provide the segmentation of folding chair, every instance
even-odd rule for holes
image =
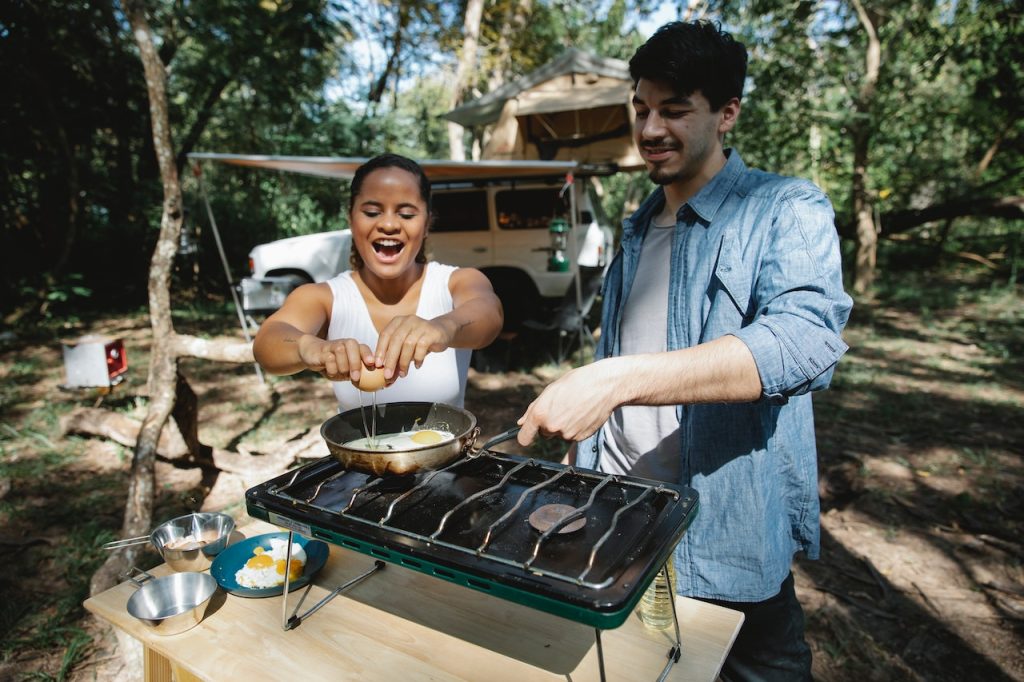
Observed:
[[[580,302],[577,306],[576,288],[574,283],[570,285],[567,291],[549,319],[543,320],[528,319],[523,322],[523,327],[537,332],[554,334],[557,338],[555,361],[559,364],[567,359],[576,341],[581,351],[586,343],[596,348],[596,341],[587,321],[592,307],[602,287],[604,272],[603,267],[580,267]]]

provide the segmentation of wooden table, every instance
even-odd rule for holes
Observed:
[[[135,589],[127,582],[85,601],[85,608],[144,643],[147,681],[280,679],[290,682],[315,682],[321,680],[430,680],[497,681],[556,680],[576,682],[600,680],[594,628],[513,603],[389,563],[387,567],[347,590],[292,630],[282,630],[282,596],[250,600],[217,590],[201,624],[179,635],[160,636],[128,614],[125,605]],[[677,596],[682,646],[681,660],[672,667],[668,680],[714,681],[743,620],[742,613]],[[634,613],[620,628],[601,632],[607,680],[657,680],[672,642],[667,631],[655,632],[644,627]],[[304,612],[334,588],[372,568],[374,559],[331,544],[330,558],[309,587],[293,591],[288,600],[289,615],[308,588],[300,613]],[[240,530],[246,537],[281,530],[263,522],[253,522]],[[162,565],[150,572],[160,576],[171,571]]]

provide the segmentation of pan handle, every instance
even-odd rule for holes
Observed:
[[[112,550],[146,543],[150,541],[150,536],[141,536],[109,542],[102,545],[102,549],[107,550]]]
[[[484,451],[496,445],[516,437],[516,436],[522,428],[517,425],[494,437],[487,441],[479,448],[478,452]]]

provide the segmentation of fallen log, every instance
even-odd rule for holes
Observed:
[[[194,465],[213,468],[219,473],[203,504],[203,510],[220,509],[240,501],[246,489],[282,473],[298,461],[326,456],[329,452],[318,429],[310,429],[289,440],[268,455],[240,447],[237,452],[210,447],[211,457]],[[63,434],[75,434],[100,437],[112,440],[126,447],[133,447],[142,422],[129,416],[98,408],[79,407],[63,417],[61,423]],[[174,421],[169,419],[158,445],[157,454],[160,458],[180,463],[190,455],[189,450]]]
[[[60,419],[62,435],[77,434],[95,436],[112,440],[128,448],[134,448],[142,425],[141,421],[132,417],[100,408],[78,407]],[[174,460],[187,457],[191,454],[183,436],[173,420],[168,421],[159,438],[157,449],[157,454],[165,459]]]
[[[251,342],[242,342],[231,339],[205,339],[189,335],[175,334],[173,341],[173,349],[178,357],[189,357],[240,364],[255,362]]]

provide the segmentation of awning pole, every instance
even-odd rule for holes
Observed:
[[[570,173],[566,177],[566,184],[564,189],[568,188],[570,196],[570,250],[573,256],[570,260],[573,275],[576,297],[576,304],[578,324],[579,366],[584,366],[584,346],[585,322],[583,318],[581,282],[579,264],[579,250],[576,237],[577,219],[577,205],[574,188],[574,174]]]
[[[227,279],[228,287],[231,293],[233,302],[246,342],[251,345],[252,341],[236,290],[233,284],[233,279],[213,213],[202,182],[201,169],[196,164],[194,173],[213,233],[223,268]],[[261,384],[265,384],[265,379],[258,363],[254,363],[255,372]]]

